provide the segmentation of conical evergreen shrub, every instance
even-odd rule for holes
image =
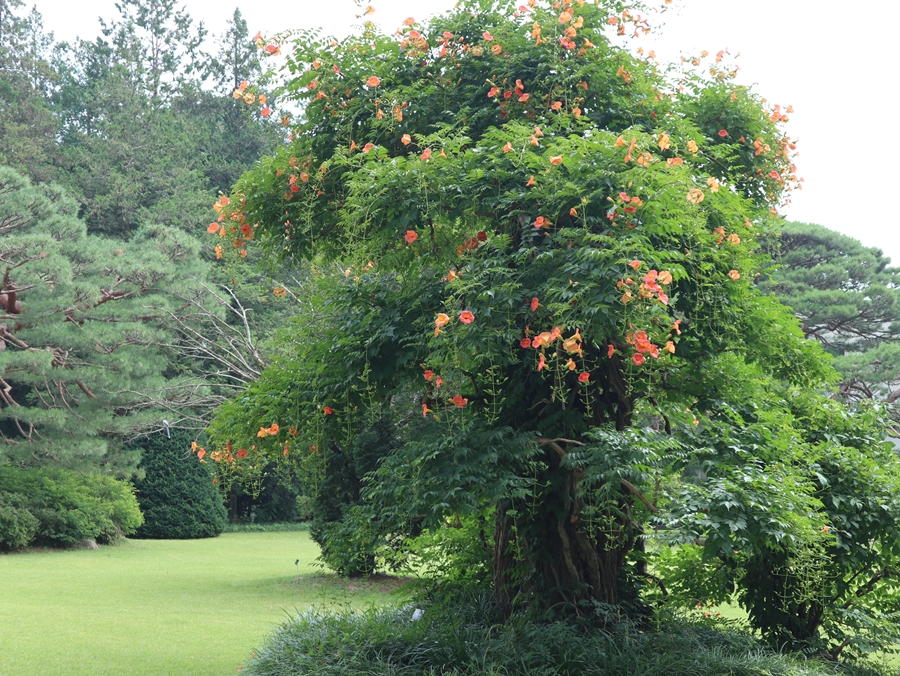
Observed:
[[[153,435],[139,441],[143,452],[139,468],[144,470],[144,479],[135,482],[137,498],[145,520],[134,537],[153,539],[189,539],[218,536],[226,525],[226,512],[221,495],[213,484],[211,473],[190,450],[192,435],[184,430],[172,430],[170,439],[165,433]]]

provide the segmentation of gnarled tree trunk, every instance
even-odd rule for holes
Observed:
[[[618,513],[611,511],[588,523],[582,516],[583,501],[577,497],[581,489],[582,472],[560,466],[560,454],[550,451],[547,456],[549,485],[534,509],[513,510],[510,503],[498,505],[495,518],[494,557],[493,579],[495,599],[510,611],[524,604],[560,609],[580,615],[592,601],[613,606],[636,601],[635,594],[627,583],[626,560],[637,541],[638,527],[627,518],[633,497],[623,489],[617,505]]]

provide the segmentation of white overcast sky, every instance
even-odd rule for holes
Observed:
[[[785,213],[790,219],[818,223],[860,239],[866,245],[879,247],[900,266],[900,221],[896,199],[900,194],[900,169],[896,148],[900,81],[896,31],[900,21],[900,1],[878,0],[857,5],[830,0],[675,0],[670,11],[654,19],[659,28],[652,45],[658,56],[674,61],[680,53],[716,52],[724,48],[739,56],[739,82],[756,85],[756,90],[773,103],[792,104],[795,111],[786,130],[799,140],[797,166],[806,183]],[[359,9],[352,0],[224,0],[184,0],[183,4],[194,19],[203,21],[211,34],[221,34],[235,7],[243,13],[251,32],[271,33],[290,28],[323,27],[329,34],[344,35],[358,22]],[[116,17],[115,0],[35,0],[47,29],[54,32],[57,40],[92,39],[99,34],[98,17]],[[450,8],[455,0],[370,0],[376,11],[372,18],[391,31],[409,15],[421,19]]]

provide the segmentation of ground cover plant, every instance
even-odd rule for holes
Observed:
[[[254,676],[310,675],[325,676],[417,676],[433,674],[528,676],[540,675],[603,676],[819,676],[843,674],[847,676],[877,676],[881,671],[865,667],[844,667],[821,660],[778,654],[748,633],[679,620],[669,623],[665,631],[605,633],[570,621],[497,623],[488,597],[474,599],[463,596],[448,604],[431,606],[418,621],[410,620],[415,606],[354,612],[304,612],[279,629],[244,669]]]
[[[312,607],[359,606],[385,602],[398,584],[358,584],[349,589],[313,565],[319,549],[302,532],[272,532],[268,533],[226,533],[216,538],[197,540],[131,540],[95,551],[48,551],[0,555],[0,576],[3,580],[0,609],[0,673],[9,676],[94,676],[128,674],[168,674],[211,676],[235,673],[269,632],[290,614]]]
[[[343,41],[309,32],[258,41],[267,53],[289,52],[279,100],[296,102],[301,115],[261,108],[291,128],[291,140],[245,175],[214,204],[220,218],[209,226],[217,255],[240,260],[258,245],[270,259],[311,266],[313,274],[294,289],[275,287],[274,297],[300,297],[302,313],[281,336],[281,351],[246,391],[220,407],[209,429],[211,443],[197,452],[213,462],[221,483],[259,480],[259,469],[277,462],[303,473],[318,502],[313,529],[327,565],[348,575],[422,559],[488,587],[505,618],[589,618],[606,627],[621,613],[646,626],[659,603],[689,605],[735,597],[771,645],[845,659],[896,645],[900,602],[895,571],[900,553],[900,463],[885,440],[884,416],[876,404],[849,408],[830,398],[838,377],[821,345],[806,338],[793,314],[755,282],[772,264],[758,244],[779,229],[778,211],[798,183],[785,110],[738,83],[724,53],[698,56],[671,67],[622,46],[619,36],[650,31],[645,6],[624,8],[620,2],[461,1],[456,9],[425,23],[409,17],[397,34],[381,35],[371,23]],[[658,525],[668,526],[660,551],[671,553],[655,575],[645,536]],[[234,95],[256,106],[253,84],[241,83]]]

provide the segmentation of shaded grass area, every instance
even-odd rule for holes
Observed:
[[[357,607],[383,602],[391,597],[377,583],[349,585],[321,572],[313,563],[319,551],[306,532],[243,532],[202,540],[126,540],[122,544],[93,551],[45,551],[0,555],[0,673],[5,676],[162,674],[206,676],[237,673],[254,648],[285,618],[310,606]]]
[[[244,671],[255,676],[306,676],[420,676],[424,675],[509,676],[815,676],[875,676],[881,672],[865,667],[853,667],[776,654],[745,632],[711,628],[683,621],[673,621],[656,631],[611,634],[566,622],[536,624],[519,620],[502,625],[492,624],[488,605],[471,601],[467,604],[431,607],[419,621],[412,621],[413,606],[396,609],[371,609],[365,612],[347,611],[336,613],[307,612],[291,620],[274,633]]]
[[[222,531],[228,533],[243,532],[287,532],[308,531],[310,522],[275,522],[273,523],[228,523]]]

